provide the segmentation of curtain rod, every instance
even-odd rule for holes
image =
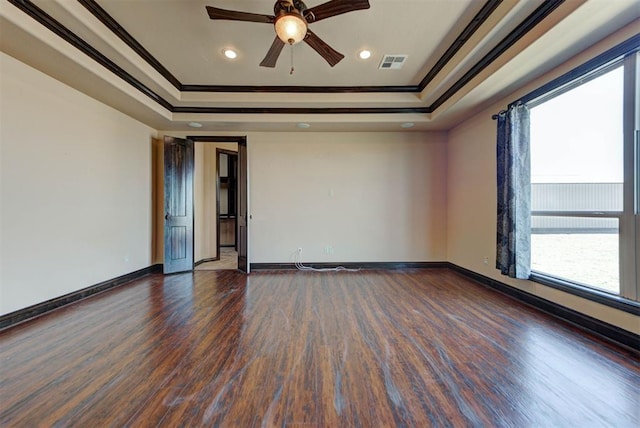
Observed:
[[[504,115],[507,111],[506,110],[502,110],[496,114],[492,115],[492,120],[497,120],[499,117],[500,116]]]

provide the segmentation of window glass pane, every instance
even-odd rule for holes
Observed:
[[[615,294],[620,294],[619,265],[619,231],[618,218],[592,218],[533,216],[532,221],[531,247],[532,253],[532,270],[556,277],[585,285]]]
[[[623,88],[623,68],[620,66],[541,104],[531,108],[531,152],[532,210],[591,211],[623,211]]]

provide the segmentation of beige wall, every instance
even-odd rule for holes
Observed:
[[[0,196],[0,312],[5,314],[151,265],[151,139],[155,134],[154,130],[80,93],[0,52],[1,85]]]
[[[291,262],[297,247],[303,247],[303,261],[328,262],[442,261],[446,259],[446,152],[445,135],[440,133],[305,133],[262,133],[248,136],[250,188],[250,254],[252,263]],[[328,246],[333,247],[333,254],[325,254],[323,250]]]
[[[446,259],[446,135],[442,133],[366,133],[260,132],[247,134],[250,224],[249,249],[251,263],[291,263],[296,248],[303,247],[303,260],[318,262],[345,262],[442,261]],[[185,133],[159,131],[163,135],[185,137]],[[333,254],[324,254],[326,245],[334,248]],[[190,135],[212,135],[206,132],[197,132]]]
[[[448,211],[449,215],[448,232],[448,260],[453,263],[546,299],[630,331],[640,334],[640,318],[632,315],[531,281],[513,280],[501,275],[495,268],[496,214],[496,124],[490,117],[516,99],[629,37],[626,31],[604,41],[560,68],[485,109],[450,131],[448,139]],[[489,263],[485,265],[482,260],[485,256],[489,258]]]

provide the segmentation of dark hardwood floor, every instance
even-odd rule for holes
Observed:
[[[637,354],[604,342],[445,269],[346,273],[258,272],[246,277],[234,271],[206,271],[168,276],[153,275],[58,310],[0,333],[0,427],[72,426],[216,426],[233,427],[282,426],[343,427],[431,426],[478,427],[640,427],[640,360]]]

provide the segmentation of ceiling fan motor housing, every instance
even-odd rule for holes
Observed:
[[[274,5],[274,15],[278,16],[285,13],[294,13],[303,16],[307,8],[304,2],[300,0],[278,0]]]

